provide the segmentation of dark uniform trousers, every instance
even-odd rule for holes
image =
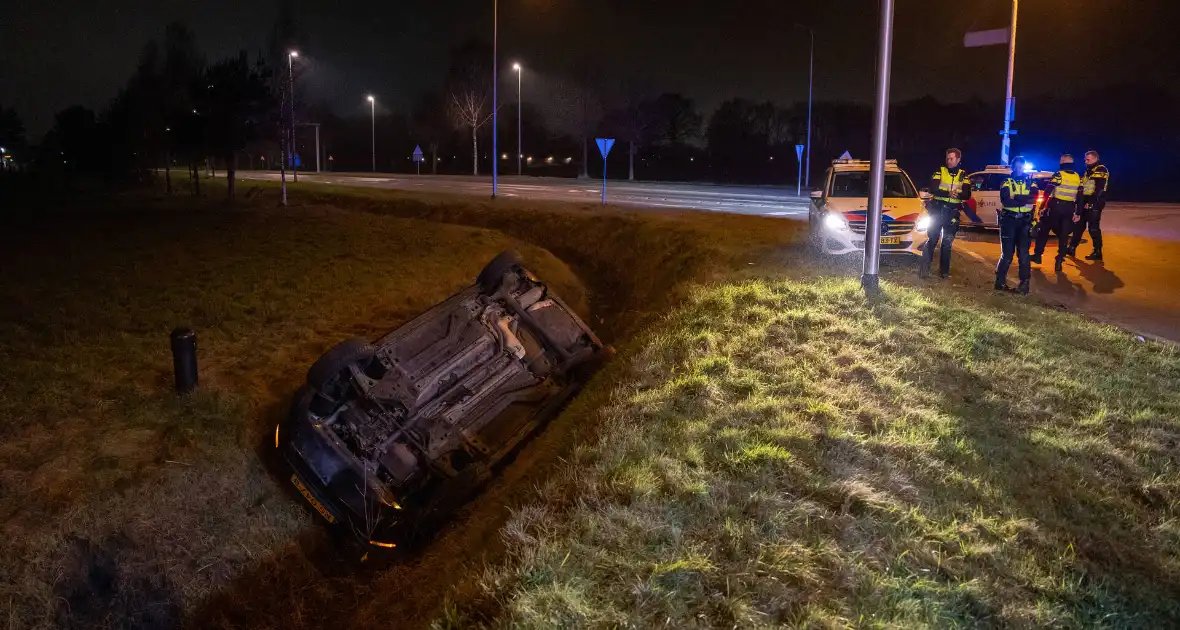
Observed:
[[[1091,208],[1082,210],[1080,214],[1080,219],[1075,226],[1070,246],[1074,251],[1080,243],[1083,237],[1083,233],[1088,229],[1094,250],[1102,250],[1102,235],[1100,223],[1103,208],[1105,203],[1100,201],[1094,204]]]
[[[928,239],[923,249],[924,261],[928,264],[933,261],[935,249],[939,247],[940,235],[941,241],[939,268],[939,273],[946,276],[949,272],[952,248],[959,226],[960,204],[933,200],[928,204],[931,221],[927,229]]]
[[[996,269],[997,283],[1002,283],[1008,272],[1014,255],[1018,258],[1019,281],[1028,282],[1031,276],[1030,256],[1032,212],[1013,212],[1002,209],[999,220],[1002,253]]]
[[[1057,261],[1063,261],[1074,229],[1073,218],[1076,205],[1071,202],[1063,201],[1055,198],[1050,200],[1048,210],[1041,219],[1038,228],[1036,239],[1035,256],[1042,256],[1049,239],[1050,229],[1057,236],[1058,246]]]

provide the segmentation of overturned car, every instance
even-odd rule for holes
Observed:
[[[290,482],[322,517],[363,546],[394,547],[429,531],[478,490],[532,433],[562,410],[605,359],[604,346],[583,321],[524,266],[516,253],[504,252],[486,266],[472,285],[373,343],[350,338],[329,350],[308,370],[306,386],[298,390],[287,421],[276,428],[275,445],[291,468]]]

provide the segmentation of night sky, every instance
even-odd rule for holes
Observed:
[[[807,38],[793,23],[811,24],[816,34],[816,99],[871,100],[878,2],[874,0],[830,0],[810,2],[783,0],[500,0],[502,67],[509,76],[511,61],[520,59],[525,65],[525,100],[531,87],[557,75],[579,58],[593,57],[615,86],[638,78],[660,91],[680,91],[696,99],[705,115],[720,101],[738,96],[787,102],[806,98]],[[131,74],[145,41],[161,37],[166,22],[185,21],[211,59],[242,49],[264,50],[279,3],[232,0],[19,1],[5,7],[0,24],[0,104],[15,108],[25,121],[30,141],[36,143],[52,123],[53,112],[76,103],[100,109]],[[362,95],[372,90],[383,106],[404,110],[420,91],[442,82],[449,47],[470,36],[491,37],[492,0],[390,0],[329,3],[296,1],[296,18],[311,39],[301,52],[307,101],[327,100],[342,116],[367,111]],[[1180,17],[1175,1],[1023,0],[1018,37],[1016,96],[1055,92],[1074,93],[1087,87],[1133,80],[1180,87],[1180,45],[1167,25]],[[945,100],[1002,98],[1006,59],[1004,48],[963,49],[964,31],[1006,26],[1010,4],[1005,0],[897,0],[893,100],[931,94]]]

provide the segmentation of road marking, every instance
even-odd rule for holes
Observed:
[[[765,214],[768,216],[789,216],[803,214],[807,211],[800,210],[798,211],[787,211],[769,212]]]
[[[978,261],[982,262],[986,262],[986,259],[981,255],[975,252],[970,250],[966,250],[966,253],[971,257]]]

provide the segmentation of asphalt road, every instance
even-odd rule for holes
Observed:
[[[781,187],[729,186],[698,184],[610,181],[608,185],[608,202],[615,205],[652,208],[683,208],[744,214],[764,215],[806,220],[809,199],[796,197],[794,189]],[[340,185],[490,196],[491,177],[348,173],[299,174],[300,180]],[[1121,203],[1112,201],[1104,212],[1103,229],[1112,233],[1180,242],[1180,204]],[[596,180],[504,176],[500,178],[499,192],[503,197],[553,201],[598,202],[601,196],[601,182]],[[279,180],[279,173],[271,171],[237,171],[240,179]]]
[[[655,208],[682,208],[806,219],[808,199],[796,197],[793,190],[777,187],[748,187],[693,184],[608,181],[608,204]],[[491,177],[342,173],[300,174],[300,181],[341,185],[491,196]],[[601,181],[559,178],[541,178],[506,176],[499,179],[499,194],[507,198],[598,203],[601,198]],[[238,171],[240,179],[279,180],[279,174],[272,171]]]

